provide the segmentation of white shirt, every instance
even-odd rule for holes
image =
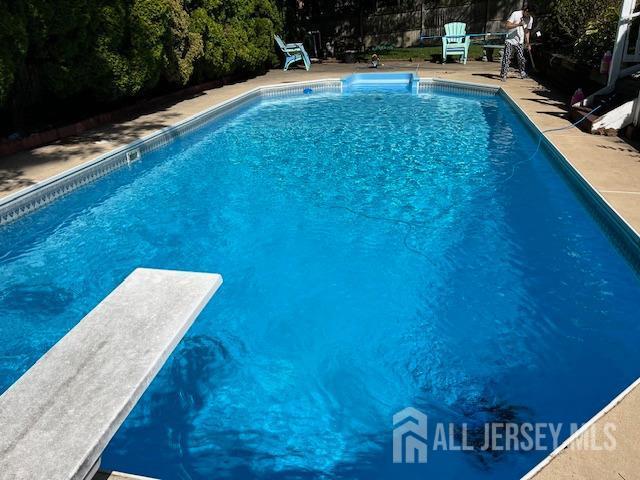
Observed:
[[[515,45],[524,43],[525,33],[525,29],[521,26],[517,26],[519,27],[509,29],[506,36],[506,42]],[[507,21],[513,24],[520,24],[522,21],[525,13],[521,10],[517,11],[514,11],[508,19]],[[526,26],[527,30],[531,30],[533,25],[533,17],[529,16],[528,22]]]

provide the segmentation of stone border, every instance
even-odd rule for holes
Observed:
[[[228,76],[217,80],[209,81],[150,98],[133,100],[133,104],[96,114],[76,121],[72,123],[63,125],[44,131],[34,132],[25,137],[15,140],[0,140],[0,157],[43,146],[72,136],[81,134],[92,129],[99,128],[110,122],[124,121],[130,116],[142,113],[146,110],[161,108],[166,101],[185,100],[190,96],[208,90],[222,87],[230,84],[238,80],[247,80],[243,77]]]

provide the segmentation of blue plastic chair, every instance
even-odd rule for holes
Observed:
[[[470,36],[466,35],[466,24],[461,22],[453,22],[445,25],[445,36],[442,37],[442,53],[443,63],[445,63],[448,55],[453,56],[457,55],[460,56],[463,64],[467,63],[469,44],[470,46]]]
[[[278,35],[274,35],[275,40],[285,57],[285,62],[283,70],[288,70],[289,66],[299,61],[303,61],[304,64],[307,71],[310,70],[311,64],[309,56],[302,43],[297,43],[285,44],[283,40]]]

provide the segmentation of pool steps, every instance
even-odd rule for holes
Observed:
[[[349,75],[342,80],[344,92],[370,91],[391,92],[416,93],[418,92],[419,77],[414,73],[408,72],[391,72],[387,73],[361,73]]]
[[[92,478],[98,470],[102,452],[198,315],[221,285],[222,276],[215,274],[139,268],[132,273],[8,389],[0,397],[0,480],[30,479],[83,480]]]

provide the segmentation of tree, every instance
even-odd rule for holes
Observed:
[[[280,16],[273,0],[25,0],[19,2],[0,0],[0,128],[5,131],[51,120],[60,120],[61,115],[86,112],[103,104],[140,96],[151,91],[168,91],[198,81],[212,80],[231,74],[251,74],[272,64],[274,58],[273,33],[280,28]]]
[[[596,66],[605,52],[612,49],[615,39],[619,17],[620,0],[556,0],[551,18],[552,26],[557,35],[557,43],[571,51],[577,58]]]
[[[26,26],[26,15],[24,9],[24,5],[18,2],[9,2],[0,0],[0,40],[0,106],[4,105],[8,100],[10,92],[15,82],[16,72],[23,63],[27,52],[28,38]]]

